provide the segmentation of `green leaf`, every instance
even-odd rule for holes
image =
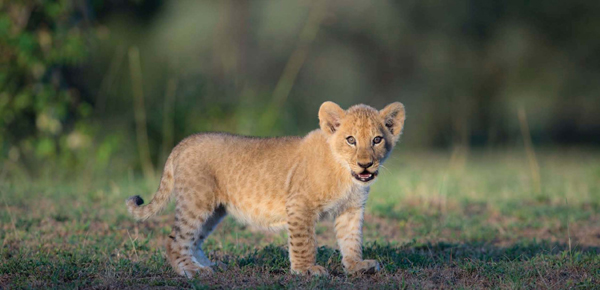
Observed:
[[[48,138],[43,138],[37,142],[35,154],[39,157],[48,157],[53,156],[56,150],[56,145],[54,141],[52,139]]]

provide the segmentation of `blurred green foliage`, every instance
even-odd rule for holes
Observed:
[[[39,159],[54,158],[59,153],[66,157],[72,151],[90,144],[86,122],[93,108],[87,102],[82,101],[78,91],[65,83],[64,67],[78,65],[85,61],[89,51],[86,43],[85,32],[73,17],[74,10],[72,1],[21,1],[1,2],[0,10],[0,143],[3,154],[15,159],[19,156],[34,156]]]

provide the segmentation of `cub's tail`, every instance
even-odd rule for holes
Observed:
[[[129,213],[137,220],[145,220],[162,210],[168,202],[174,187],[174,177],[173,154],[171,154],[167,160],[164,169],[163,175],[162,175],[159,188],[152,200],[147,205],[143,205],[144,201],[139,195],[133,196],[127,199],[126,203]]]

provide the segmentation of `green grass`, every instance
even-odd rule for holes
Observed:
[[[451,160],[450,154],[439,152],[410,152],[399,149],[385,165],[378,182],[373,186],[367,207],[364,256],[383,262],[383,272],[368,276],[346,276],[343,272],[330,221],[321,222],[317,230],[319,239],[318,264],[325,266],[333,276],[326,278],[307,278],[290,274],[286,248],[286,234],[259,231],[227,218],[206,242],[205,249],[210,258],[225,263],[214,275],[190,280],[176,276],[165,259],[163,245],[172,220],[172,208],[146,222],[136,223],[127,215],[124,203],[125,198],[136,193],[150,198],[157,183],[150,184],[129,174],[112,178],[79,178],[75,175],[67,182],[10,178],[0,181],[0,288],[136,288],[163,287],[200,289],[221,288],[291,289],[304,288],[512,288],[595,288],[600,281],[600,152],[582,151],[549,151],[539,153],[542,192],[535,192],[526,158],[522,152],[471,153],[467,158]]]

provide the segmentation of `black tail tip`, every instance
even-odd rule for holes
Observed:
[[[144,200],[138,195],[134,196],[133,196],[128,199],[132,200],[137,206],[143,205],[141,204],[144,204]]]

